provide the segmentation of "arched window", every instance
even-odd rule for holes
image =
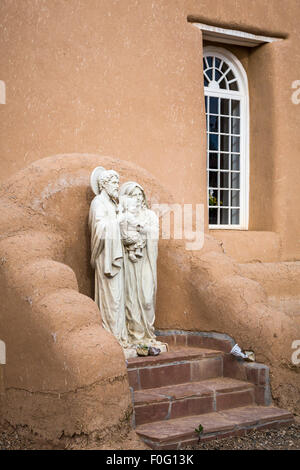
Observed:
[[[242,65],[235,56],[225,49],[211,46],[204,48],[203,62],[204,74],[205,100],[207,124],[207,156],[209,223],[210,228],[229,228],[248,229],[249,161],[249,124],[248,85],[246,73]]]

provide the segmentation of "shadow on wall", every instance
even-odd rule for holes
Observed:
[[[0,295],[3,300],[0,313],[1,339],[6,342],[8,354],[5,376],[5,395],[0,416],[13,425],[25,425],[45,436],[53,438],[96,433],[106,436],[131,414],[131,401],[123,352],[115,339],[101,327],[100,311],[92,300],[94,276],[89,264],[90,250],[90,236],[87,225],[89,206],[93,196],[89,186],[90,173],[97,165],[115,169],[121,174],[121,183],[127,180],[137,180],[145,189],[148,199],[152,202],[174,202],[171,195],[146,171],[125,161],[88,154],[71,154],[54,156],[37,161],[3,184],[0,190],[0,213],[2,232],[0,243]],[[270,366],[274,399],[283,406],[300,411],[299,396],[300,389],[299,376],[290,363],[292,340],[300,338],[299,325],[295,325],[284,313],[273,310],[267,305],[267,298],[260,284],[243,276],[234,261],[223,253],[219,242],[207,236],[203,250],[195,252],[185,251],[185,242],[177,240],[161,240],[159,244],[157,312],[156,327],[160,329],[214,331],[229,334],[245,348],[254,350],[258,360]]]

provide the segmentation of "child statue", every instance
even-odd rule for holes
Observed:
[[[126,196],[122,196],[120,201],[118,218],[120,226],[121,236],[125,250],[128,252],[128,257],[132,263],[136,263],[138,259],[143,257],[143,249],[146,245],[147,238],[145,232],[143,232],[143,222],[138,218],[139,213],[136,200],[133,198]]]

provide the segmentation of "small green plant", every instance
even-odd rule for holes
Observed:
[[[200,423],[198,427],[199,428],[195,428],[195,431],[198,435],[198,443],[200,442],[201,434],[203,433],[203,429],[204,429],[202,425]]]
[[[217,205],[217,201],[216,197],[215,197],[211,194],[209,194],[209,205],[211,206],[215,206]]]
[[[211,194],[209,194],[209,206],[216,206],[218,205],[217,198]],[[224,205],[223,204],[222,200],[221,202],[220,200],[220,206]]]

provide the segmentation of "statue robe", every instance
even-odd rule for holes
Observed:
[[[91,233],[91,264],[95,271],[95,300],[101,312],[103,327],[114,335],[123,347],[127,347],[127,335],[125,322],[124,291],[123,252],[119,224],[117,218],[117,206],[103,189],[101,194],[95,197],[91,203],[89,217],[89,225]]]
[[[161,347],[163,344],[157,341],[154,333],[155,308],[157,285],[157,269],[156,267],[157,261],[159,226],[157,217],[154,212],[148,209],[143,209],[139,216],[143,221],[146,229],[146,245],[143,249],[143,256],[134,264],[128,257],[128,252],[125,251],[124,256],[125,288],[125,308],[128,337],[131,344],[137,344],[139,343]]]

